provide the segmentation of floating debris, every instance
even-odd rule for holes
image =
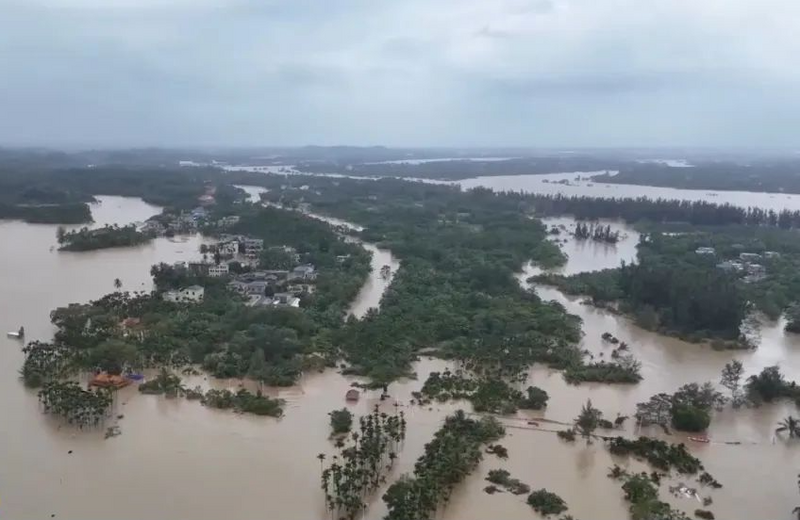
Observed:
[[[114,437],[121,435],[121,431],[119,427],[120,426],[115,425],[115,426],[108,427],[105,433],[105,439],[111,438]]]

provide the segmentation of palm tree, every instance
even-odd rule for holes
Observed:
[[[326,457],[324,453],[319,453],[317,456],[318,460],[319,458],[321,468],[322,470],[323,462]]]
[[[796,419],[790,415],[782,420],[779,424],[779,426],[775,431],[776,434],[786,431],[788,432],[790,438],[800,437],[800,420]]]
[[[113,283],[114,283],[115,290],[116,289],[118,290],[122,287],[122,283],[120,279],[119,278],[115,278]]]

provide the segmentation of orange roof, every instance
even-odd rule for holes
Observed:
[[[117,388],[121,388],[128,385],[132,382],[120,375],[111,375],[105,372],[101,372],[93,377],[90,382],[90,386],[95,386],[103,388],[107,388],[112,387]]]

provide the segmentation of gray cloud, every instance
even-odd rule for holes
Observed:
[[[0,144],[95,145],[256,145],[323,144],[580,146],[585,145],[795,145],[794,129],[800,121],[800,102],[794,94],[800,84],[800,73],[794,65],[800,44],[795,36],[800,17],[800,4],[791,0],[499,0],[344,0],[323,3],[316,0],[0,0]]]

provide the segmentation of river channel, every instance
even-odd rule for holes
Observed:
[[[22,361],[19,342],[2,336],[0,350],[0,518],[104,519],[109,518],[273,518],[302,519],[327,517],[319,487],[319,453],[335,453],[328,436],[328,411],[345,406],[344,395],[354,380],[332,371],[304,375],[296,386],[269,392],[288,401],[283,419],[275,419],[238,415],[205,408],[197,403],[140,395],[133,387],[121,391],[116,404],[122,435],[105,441],[102,431],[75,431],[40,414],[35,393],[25,389],[16,375]],[[502,418],[509,431],[502,443],[511,452],[506,462],[488,455],[477,470],[458,488],[447,507],[438,514],[443,520],[526,519],[538,517],[521,498],[509,494],[487,495],[482,491],[488,469],[505,468],[535,489],[544,487],[563,496],[575,518],[616,519],[628,517],[619,484],[605,476],[613,463],[644,470],[640,463],[613,459],[601,443],[563,443],[553,433],[531,429],[526,421],[537,416],[569,423],[588,397],[611,419],[619,412],[632,415],[636,402],[691,381],[717,381],[723,364],[734,357],[744,361],[748,374],[778,362],[790,378],[800,378],[800,344],[783,333],[780,323],[764,326],[761,347],[753,352],[721,352],[643,331],[624,318],[585,305],[549,287],[531,287],[544,299],[555,299],[584,320],[583,347],[598,357],[606,350],[599,337],[606,330],[631,345],[632,352],[643,364],[643,381],[636,386],[566,385],[560,373],[536,366],[531,370],[529,383],[546,389],[551,397],[547,411]],[[172,262],[198,257],[199,236],[176,243],[163,238],[141,247],[80,253],[49,251],[55,243],[55,226],[1,222],[0,239],[11,245],[0,280],[3,295],[0,322],[8,331],[24,325],[30,339],[49,339],[53,332],[48,315],[55,306],[96,298],[113,290],[113,278],[121,278],[124,289],[150,288],[149,266],[160,261]],[[715,416],[709,436],[716,441],[736,440],[743,444],[690,444],[692,450],[725,487],[713,493],[712,509],[718,518],[786,518],[800,498],[795,484],[800,462],[800,448],[773,438],[776,421],[793,410],[782,405],[751,410],[725,411]],[[446,368],[444,361],[423,359],[415,366],[419,378],[390,385],[391,399],[381,403],[377,393],[367,392],[358,403],[346,405],[356,414],[366,413],[377,403],[390,410],[395,401],[402,405],[408,419],[408,436],[389,480],[413,469],[413,464],[446,415],[465,403],[452,403],[424,408],[406,405],[430,371]],[[634,257],[637,235],[632,228],[613,222],[626,236],[617,246],[567,240],[562,246],[570,258],[562,270],[569,273],[615,266]],[[157,213],[159,209],[132,198],[104,197],[93,210],[97,222],[129,223]],[[373,286],[353,314],[377,305],[385,288],[372,273]],[[663,483],[662,497],[690,514],[701,505],[692,499],[670,497]],[[378,492],[364,517],[377,520],[386,512]],[[208,381],[201,377],[187,383],[236,388],[240,381]],[[374,254],[372,267],[393,263]],[[570,225],[570,219],[552,219],[548,223]],[[522,281],[537,270],[527,266]]]

